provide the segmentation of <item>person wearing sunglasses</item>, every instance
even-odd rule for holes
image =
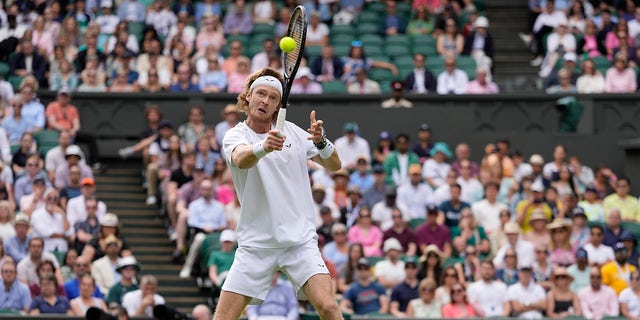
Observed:
[[[578,295],[570,290],[570,284],[574,279],[564,267],[558,267],[554,269],[551,280],[553,287],[547,294],[547,316],[551,318],[563,318],[571,316],[581,316],[581,307]]]
[[[622,291],[619,297],[620,307],[620,311],[621,315],[627,319],[638,319],[640,315],[640,272],[636,270],[630,274],[630,286]]]
[[[580,301],[581,305],[582,316],[587,319],[600,319],[608,316],[617,317],[619,314],[619,306],[616,292],[610,287],[602,284],[602,274],[599,268],[592,268],[589,275],[590,281],[590,285],[582,289],[578,292],[578,297]]]
[[[451,295],[451,303],[446,305],[442,307],[442,313],[443,317],[448,318],[460,319],[476,317],[477,313],[473,307],[468,301],[465,288],[460,282],[452,287],[450,295]]]

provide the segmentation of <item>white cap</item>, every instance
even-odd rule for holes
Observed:
[[[531,191],[538,192],[544,192],[545,188],[541,181],[538,180],[534,182],[531,187]]]
[[[396,250],[402,252],[403,252],[403,249],[401,243],[395,238],[390,238],[386,240],[385,239],[383,246],[383,250],[385,253],[391,250]]]
[[[111,0],[101,0],[100,3],[100,7],[105,8],[112,8],[113,4],[113,1]]]
[[[79,146],[75,145],[71,145],[67,147],[65,151],[65,157],[73,155],[81,157],[81,150]]]
[[[220,236],[220,242],[236,242],[236,236],[234,231],[229,229],[223,230]]]
[[[477,17],[473,24],[473,28],[480,28],[478,27],[488,28],[489,26],[489,22],[487,18],[483,16],[478,16],[480,17]]]
[[[538,154],[533,154],[529,159],[529,163],[533,165],[544,165],[544,160],[542,156]]]
[[[314,76],[311,72],[311,70],[307,67],[303,67],[298,69],[297,73],[295,78],[298,79],[305,77],[309,78],[310,80],[314,80]]]
[[[571,61],[576,62],[577,60],[577,55],[573,52],[566,52],[563,57],[563,60],[567,61]]]

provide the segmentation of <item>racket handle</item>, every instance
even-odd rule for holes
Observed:
[[[280,108],[279,111],[276,124],[276,128],[280,133],[280,135],[282,135],[286,117],[286,108]]]

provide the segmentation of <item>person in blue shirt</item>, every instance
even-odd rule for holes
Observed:
[[[466,208],[470,208],[469,204],[460,200],[461,191],[461,187],[458,183],[450,185],[451,199],[440,204],[439,211],[440,211],[438,219],[439,223],[443,222],[449,228],[457,226],[461,217],[462,210]]]
[[[7,261],[2,265],[1,272],[2,282],[0,285],[0,310],[7,310],[28,312],[31,304],[31,299],[30,292],[27,286],[16,280],[17,274],[15,262]]]
[[[371,273],[371,266],[367,258],[362,257],[357,261],[357,281],[350,285],[349,289],[345,292],[341,301],[340,306],[343,312],[350,314],[355,314],[362,315],[374,313],[379,314],[387,314],[389,307],[389,300],[386,294],[386,290],[383,286],[372,280]]]
[[[2,128],[6,131],[9,141],[11,145],[15,145],[19,144],[22,136],[26,132],[30,132],[33,126],[28,120],[22,117],[23,100],[21,95],[17,95],[11,100],[10,104],[13,110],[12,114],[4,118],[2,122]]]
[[[298,301],[293,288],[292,285],[280,277],[281,272],[275,272],[272,279],[271,287],[266,298],[262,304],[258,305],[249,305],[247,309],[248,320],[256,320],[262,317],[272,317],[283,318],[287,320],[295,320],[299,318],[298,307]]]
[[[28,215],[20,213],[15,216],[14,228],[16,232],[16,235],[4,241],[4,249],[5,253],[9,256],[15,261],[20,261],[29,254],[28,245],[30,237],[29,238],[28,232],[30,225],[30,221]]]
[[[80,256],[75,260],[74,269],[74,273],[76,274],[76,278],[68,281],[64,284],[65,291],[67,295],[68,301],[69,301],[79,296],[80,292],[80,280],[84,274],[89,273],[89,268],[90,262],[85,259],[87,258]],[[93,296],[97,298],[104,298],[102,293],[96,285]]]
[[[192,81],[192,71],[191,66],[187,63],[182,63],[177,69],[177,82],[171,85],[169,89],[172,92],[200,92],[200,88],[199,88],[198,84],[194,84]]]
[[[55,275],[50,273],[43,275],[40,280],[40,286],[42,291],[41,295],[36,297],[32,302],[30,308],[30,315],[49,314],[63,314],[72,315],[72,312],[69,300],[65,297],[56,295],[56,290],[58,283]]]

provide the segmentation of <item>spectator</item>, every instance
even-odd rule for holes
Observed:
[[[407,308],[406,316],[410,318],[438,318],[442,317],[440,304],[438,302],[435,298],[436,282],[433,280],[428,278],[420,281],[419,288],[419,298],[411,300]]]
[[[73,271],[73,267],[78,256],[78,251],[74,249],[69,249],[64,257],[64,265],[62,265],[60,269],[63,276],[63,283],[68,281],[76,277],[75,273]],[[64,295],[66,296],[66,292]]]
[[[189,63],[183,63],[178,67],[177,76],[177,81],[168,89],[172,92],[199,92],[200,90],[197,84],[192,82],[192,69]]]
[[[15,199],[18,201],[22,201],[22,197],[35,192],[36,190],[44,192],[44,189],[37,188],[33,189],[34,185],[39,184],[39,186],[43,183],[47,188],[52,186],[51,185],[44,175],[40,171],[40,156],[37,154],[32,154],[27,157],[25,174],[18,178],[15,183],[14,188]],[[33,205],[37,205],[37,201],[40,200],[40,194],[34,194],[33,198],[30,197],[32,201],[36,201]],[[23,207],[23,202],[19,202],[21,205],[21,209],[26,210],[28,205],[25,199]],[[27,213],[30,215],[32,210]]]
[[[349,314],[363,315],[369,313],[376,312],[382,314],[387,313],[389,301],[385,293],[384,287],[372,280],[370,272],[371,267],[369,261],[365,258],[359,258],[357,268],[357,279],[344,294],[344,297],[340,304],[342,311]]]
[[[107,88],[103,82],[98,77],[98,72],[95,70],[90,70],[86,70],[86,81],[81,84],[78,88],[78,92],[106,92]]]
[[[145,8],[143,4],[137,1],[133,0],[128,0],[122,2],[118,7],[118,16],[120,21],[125,22],[145,22]]]
[[[47,86],[46,72],[47,64],[45,58],[35,51],[34,45],[28,40],[23,40],[20,45],[22,49],[12,57],[9,64],[10,66],[9,74],[14,76],[23,77],[23,78],[29,75],[35,76],[40,86],[45,87]]]
[[[629,232],[621,226],[621,213],[619,209],[615,208],[610,210],[609,210],[606,216],[606,224],[604,230],[604,240],[601,240],[603,244],[611,247],[615,246],[616,243],[621,241],[624,235]]]
[[[460,275],[457,270],[454,266],[447,266],[441,274],[440,285],[435,292],[435,298],[440,305],[444,306],[451,303],[451,291],[452,287],[460,282]]]
[[[204,111],[202,107],[198,106],[194,106],[189,109],[188,114],[188,122],[180,125],[177,132],[181,139],[181,143],[186,147],[194,150],[197,142],[200,138],[205,136],[205,130],[206,126],[203,122],[204,115]]]
[[[502,267],[498,268],[496,275],[497,280],[501,281],[508,287],[518,282],[518,257],[516,252],[514,248],[510,248],[505,251],[503,258],[503,262]]]
[[[385,4],[385,14],[381,18],[380,29],[379,33],[383,35],[390,35],[405,34],[407,27],[408,22],[403,14],[398,14],[396,4],[394,1],[386,1]]]
[[[157,292],[158,282],[154,276],[150,275],[144,275],[140,281],[140,289],[126,293],[122,299],[122,305],[127,311],[130,316],[134,316],[145,315],[151,317],[153,313],[152,310],[154,306],[164,304],[165,302],[164,298],[156,293]]]
[[[314,76],[315,74],[315,80],[322,83],[330,81],[338,80],[343,76],[344,68],[342,61],[334,55],[334,50],[332,45],[326,45],[322,47],[320,55],[313,60],[311,66],[311,71]]]
[[[173,25],[170,29],[169,33],[165,41],[165,48],[169,48],[173,43],[179,42],[184,45],[185,53],[188,58],[193,51],[193,47],[196,39],[196,31],[195,27],[191,26],[188,21],[190,19],[184,13],[180,13],[178,16],[177,24]]]
[[[397,202],[408,208],[408,216],[413,219],[418,218],[426,218],[426,209],[429,204],[435,204],[432,188],[422,181],[422,169],[420,164],[413,164],[408,168],[409,178],[409,183],[405,183],[399,186],[397,190]]]
[[[113,12],[113,1],[109,0],[100,1],[100,13],[92,22],[98,24],[101,32],[105,34],[113,34],[119,21],[119,17]]]
[[[42,238],[35,237],[28,240],[28,249],[29,253],[17,264],[18,280],[23,283],[29,286],[38,282],[38,276],[36,270],[38,265],[44,260],[50,261],[54,264],[56,280],[62,280],[62,279],[57,258],[52,254],[48,252],[43,252],[44,242]]]
[[[222,12],[220,3],[211,0],[207,0],[202,2],[197,2],[195,5],[195,19],[196,23],[200,22],[203,18],[210,14],[220,16]]]
[[[68,281],[64,285],[65,291],[68,299],[72,300],[80,296],[81,280],[85,275],[90,275],[91,264],[84,256],[79,256],[75,261],[73,270],[76,275],[76,277]],[[103,295],[99,288],[94,285],[91,291],[94,297],[99,298],[103,298]]]
[[[298,305],[295,293],[291,284],[280,278],[280,272],[276,271],[273,276],[270,286],[270,289],[264,301],[261,305],[252,305],[247,308],[247,315],[249,320],[256,320],[264,318],[271,317],[291,320],[294,319],[298,319]]]
[[[80,169],[81,177],[82,179],[86,178],[93,179],[93,173],[91,169],[82,159],[82,152],[80,148],[76,145],[71,145],[66,148],[65,152],[65,156],[66,162],[58,166],[56,170],[54,184],[58,189],[62,189],[68,186],[70,182],[69,179],[69,175],[70,167],[76,166]]]
[[[73,315],[69,301],[66,297],[57,295],[56,292],[56,288],[58,284],[58,280],[54,274],[46,274],[40,280],[40,286],[42,289],[42,294],[34,299],[33,300],[30,307],[30,315],[51,314],[62,314]]]
[[[55,172],[58,167],[66,165],[67,160],[66,157],[66,151],[68,147],[72,145],[72,138],[71,133],[67,130],[63,130],[59,132],[58,141],[58,145],[47,152],[45,159],[45,168],[47,171],[50,180],[55,180]],[[79,149],[81,158],[84,163],[85,160],[84,153]]]
[[[239,56],[236,60],[236,66],[233,71],[228,76],[227,93],[240,93],[246,84],[246,80],[250,74],[250,59],[244,56]]]
[[[463,94],[466,90],[468,83],[468,78],[467,74],[463,71],[456,68],[456,60],[454,56],[447,55],[444,60],[445,70],[437,76],[437,90],[438,94]]]
[[[499,89],[497,85],[486,78],[488,77],[487,70],[479,67],[476,71],[476,79],[469,82],[466,88],[466,94],[495,94],[499,93]]]
[[[30,154],[34,154],[36,149],[36,145],[34,141],[34,137],[33,133],[29,132],[24,132],[20,138],[20,142],[18,146],[19,147],[14,153],[11,161],[14,174],[19,177],[25,174],[26,161]],[[0,133],[5,134],[4,130],[0,130]],[[9,141],[2,139],[6,142]],[[6,137],[6,133],[4,136]]]
[[[522,264],[518,272],[519,282],[511,286],[507,289],[503,317],[512,314],[521,318],[542,318],[542,312],[546,310],[546,301],[544,289],[533,281],[532,276],[532,267]]]
[[[574,254],[572,249],[570,240],[571,234],[571,224],[562,218],[557,218],[546,227],[549,229],[551,234],[551,241],[549,246],[551,251],[549,254],[549,260],[553,265],[567,267],[575,262]]]
[[[629,194],[630,184],[630,180],[625,177],[619,177],[616,183],[616,192],[604,198],[603,206],[606,213],[615,208],[620,210],[621,216],[623,221],[640,222],[640,205],[635,201],[635,197]],[[629,201],[626,199],[634,199]]]
[[[493,37],[488,32],[489,22],[487,18],[483,16],[479,16],[473,23],[473,32],[465,38],[464,47],[461,54],[464,55],[469,55],[474,58],[478,67],[486,72],[489,79],[491,78],[489,74],[493,64],[494,54],[494,48]]]
[[[10,104],[12,108],[12,112],[10,116],[5,117],[2,122],[2,128],[6,131],[7,137],[11,145],[15,145],[19,143],[21,138],[23,134],[32,130],[33,126],[32,124],[22,117],[23,101],[22,97],[19,95],[17,95],[10,100]]]
[[[210,280],[217,288],[221,288],[234,259],[235,255],[236,236],[234,231],[230,229],[225,229],[220,235],[221,250],[213,251],[208,257],[204,257],[207,259],[208,275]]]
[[[120,275],[120,280],[110,288],[106,299],[106,303],[110,304],[114,302],[118,304],[122,304],[122,297],[128,293],[139,289],[139,285],[135,282],[137,278],[136,277],[140,269],[140,267],[136,259],[132,256],[127,256],[119,259],[115,269]]]
[[[602,284],[602,275],[599,268],[591,268],[590,273],[590,286],[581,289],[577,294],[581,304],[582,316],[588,319],[601,319],[607,316],[619,316],[619,306],[617,297],[615,291],[610,287]]]
[[[345,225],[341,223],[334,223],[331,228],[331,235],[332,241],[326,244],[323,249],[322,253],[325,258],[334,263],[337,269],[343,269],[347,264],[350,258],[349,255],[352,249],[347,240],[347,229]],[[359,243],[361,246],[363,245]]]
[[[201,26],[200,30],[196,36],[195,43],[197,51],[194,56],[201,56],[206,55],[207,50],[212,50],[219,51],[226,42],[222,26],[220,22],[219,15],[208,13],[203,18],[200,24]]]
[[[95,284],[104,297],[108,294],[109,290],[117,281],[120,276],[115,269],[117,265],[122,245],[122,242],[114,236],[110,235],[104,240],[105,252],[105,256],[97,260],[92,263],[91,274],[95,280]],[[82,290],[82,283],[81,281],[81,292]],[[95,292],[93,288],[91,292]]]
[[[307,28],[306,46],[324,46],[328,45],[329,41],[329,29],[327,25],[321,21],[320,13],[317,11],[312,11],[310,14],[310,22]]]
[[[442,307],[442,313],[443,317],[448,318],[455,318],[457,319],[462,318],[475,317],[477,316],[476,312],[471,304],[470,305],[467,299],[466,292],[462,284],[458,283],[452,286],[450,296],[451,294],[451,303],[446,305]]]
[[[349,229],[347,234],[350,244],[355,242],[363,244],[364,252],[366,257],[373,256],[378,257],[382,256],[381,247],[383,235],[382,231],[372,222],[372,214],[368,208],[364,207],[360,210],[356,224]]]
[[[618,295],[629,286],[628,275],[637,270],[635,266],[627,262],[627,258],[629,253],[623,242],[618,242],[614,247],[615,260],[609,262],[601,266],[602,284],[606,285],[612,288],[616,293]]]
[[[431,35],[434,31],[435,27],[435,23],[434,18],[425,5],[421,5],[413,9],[414,15],[409,21],[407,28],[407,34],[412,35]]]
[[[392,93],[391,98],[386,100],[382,102],[382,108],[412,108],[413,104],[408,100],[403,97],[404,83],[400,81],[392,81],[391,84]]]
[[[611,247],[606,245],[602,244],[604,233],[604,229],[601,225],[597,224],[590,225],[590,242],[585,245],[584,248],[588,254],[590,265],[593,266],[600,267],[614,260],[615,256],[613,251]]]
[[[407,258],[404,264],[404,270],[406,277],[404,281],[393,288],[390,298],[390,313],[396,317],[406,317],[409,303],[413,300],[419,298],[419,284],[417,276],[418,272],[416,261],[414,258]]]
[[[534,259],[534,248],[531,243],[520,238],[521,230],[517,223],[510,221],[504,226],[503,230],[507,238],[507,242],[498,250],[492,262],[499,268],[501,267],[507,250],[513,248],[518,253],[519,265],[532,266]]]
[[[421,252],[425,252],[428,245],[435,244],[445,257],[449,257],[451,253],[450,233],[448,228],[444,225],[438,223],[438,207],[434,205],[427,206],[427,217],[425,222],[426,223],[416,229],[416,235],[418,239],[418,245]]]
[[[411,165],[416,164],[420,164],[420,160],[417,154],[410,150],[410,137],[404,133],[399,133],[394,140],[395,150],[390,152],[385,160],[384,165],[385,173],[386,177],[385,182],[387,186],[399,186],[409,181],[409,174],[408,170]],[[401,159],[405,159],[402,166],[400,163]],[[405,211],[406,215],[409,212]]]
[[[607,70],[605,77],[605,92],[610,93],[628,93],[635,92],[637,88],[635,74],[631,68],[628,68],[628,61],[627,57],[619,53],[615,55],[613,66]]]
[[[445,19],[445,28],[444,32],[439,35],[436,40],[437,40],[436,47],[437,53],[443,57],[453,57],[454,59],[463,52],[464,46],[464,37],[458,32],[456,19],[451,18]]]
[[[564,267],[559,267],[554,269],[551,281],[554,285],[552,289],[547,294],[547,301],[546,312],[547,316],[554,318],[562,318],[572,316],[581,316],[581,305],[578,295],[570,290],[570,284],[573,280],[572,277]]]
[[[563,12],[555,9],[555,0],[546,1],[546,6],[541,11],[535,20],[532,30],[536,43],[536,58],[531,61],[531,65],[536,67],[541,65],[543,61],[543,55],[546,49],[544,46],[545,42],[543,41],[544,37],[552,32],[554,28],[558,26],[561,21],[566,21],[566,14]],[[520,37],[525,43],[525,45],[529,46],[533,40],[530,36],[520,33]]]
[[[490,260],[485,260],[480,263],[480,279],[470,284],[467,288],[467,294],[469,303],[473,308],[478,317],[490,317],[501,316],[503,313],[504,302],[507,291],[507,286],[503,283],[494,279],[495,273],[495,269],[493,264]]]
[[[225,73],[221,70],[219,66],[219,62],[217,56],[212,54],[207,57],[208,66],[206,72],[206,73],[200,75],[199,86],[202,92],[207,93],[214,93],[225,92],[227,85],[227,77]]]
[[[348,122],[344,124],[343,130],[344,134],[342,137],[336,139],[335,142],[337,150],[341,150],[339,154],[342,161],[342,165],[344,169],[351,170],[355,169],[357,163],[357,159],[361,156],[364,156],[369,163],[371,161],[368,141],[358,135],[359,131],[358,125],[354,122]]]
[[[16,280],[16,264],[12,261],[3,263],[1,267],[2,284],[0,286],[0,308],[4,310],[10,310],[16,312],[20,311],[25,313],[28,312],[31,302],[31,298],[28,287],[24,284]]]
[[[382,285],[389,293],[397,285],[403,282],[406,278],[404,262],[400,260],[400,256],[404,253],[400,243],[396,238],[391,238],[384,241],[383,250],[385,255],[385,259],[378,262],[374,265],[376,282]]]
[[[95,199],[96,190],[95,185],[95,181],[91,178],[86,178],[81,180],[81,191],[82,195],[69,200],[67,204],[67,212],[66,217],[70,224],[74,226],[77,222],[81,222],[86,220],[88,216],[86,209],[87,204],[87,200],[92,198]],[[103,201],[98,201],[98,205],[96,215],[99,221],[103,221],[107,210],[106,206]]]
[[[396,201],[397,197],[396,187],[392,186],[385,186],[385,199],[375,204],[371,210],[373,220],[382,230],[386,231],[394,225],[394,221],[393,217],[394,211],[402,215],[403,222],[408,223],[410,220],[409,211],[403,203],[399,203]]]
[[[6,241],[15,236],[16,233],[14,227],[14,222],[13,211],[10,203],[6,200],[0,200],[0,240]],[[0,258],[4,256],[5,250],[1,248],[3,254]]]
[[[471,257],[473,261],[476,265],[467,269],[479,270],[479,259],[483,259],[490,255],[490,243],[484,230],[482,227],[477,225],[473,213],[469,208],[465,208],[461,212],[458,226],[451,228],[451,236],[454,248],[462,256],[466,256]],[[460,248],[464,248],[467,247],[472,247],[472,250],[465,250],[465,254]],[[472,271],[469,276],[474,277],[475,275]],[[465,271],[470,273],[470,270]]]
[[[186,261],[180,273],[180,278],[187,278],[191,275],[191,270],[200,251],[202,243],[205,239],[205,235],[215,232],[220,232],[227,227],[227,222],[224,213],[223,205],[213,197],[213,186],[211,181],[205,179],[200,182],[200,197],[196,200],[190,203],[188,207],[188,227],[194,230],[195,235],[191,244]]]
[[[16,214],[14,223],[15,235],[3,241],[4,243],[3,250],[7,256],[11,257],[15,261],[20,261],[29,254],[28,246],[30,237],[28,233],[30,223],[29,220],[29,216],[23,213]]]
[[[323,90],[321,85],[313,80],[316,80],[308,67],[304,67],[299,69],[292,87],[291,92],[293,94],[321,94]]]
[[[82,252],[86,244],[90,242],[100,231],[100,225],[99,220],[97,216],[97,211],[99,207],[98,201],[94,197],[90,197],[85,200],[85,210],[87,216],[85,220],[76,221],[73,227],[76,233],[75,236],[75,248],[78,252]]]
[[[367,71],[363,69],[357,69],[355,72],[355,79],[347,84],[347,92],[351,94],[377,94],[381,93],[380,85],[375,81],[368,78]]]
[[[471,207],[467,202],[461,201],[460,197],[461,193],[461,187],[458,183],[450,185],[450,200],[447,200],[441,203],[439,207],[439,214],[438,219],[439,223],[443,223],[449,228],[458,226],[463,210]]]
[[[546,89],[546,93],[553,94],[561,93],[566,94],[576,93],[577,91],[576,86],[571,83],[571,77],[569,71],[566,69],[562,69],[558,71],[558,76],[559,84],[550,87]]]
[[[22,86],[20,89],[20,95],[23,100],[22,116],[26,121],[32,125],[31,129],[32,133],[38,131],[44,128],[45,124],[45,109],[43,104],[39,101],[35,92],[38,89],[31,86]],[[9,114],[4,116],[10,116]]]
[[[593,93],[600,93],[604,92],[605,88],[605,80],[602,74],[595,68],[595,64],[592,60],[588,59],[583,62],[582,68],[583,74],[578,78],[576,87],[578,93],[584,93],[588,94]]]
[[[576,38],[569,32],[567,19],[564,17],[558,21],[554,29],[547,38],[546,46],[545,50],[546,54],[541,66],[539,74],[542,77],[547,77],[553,70],[558,60],[570,54],[571,55],[576,53]],[[564,60],[570,60],[565,58]]]
[[[484,199],[473,203],[471,207],[475,217],[475,219],[482,228],[490,235],[499,230],[500,228],[500,222],[499,215],[501,211],[507,209],[507,206],[497,201],[497,197],[499,189],[499,185],[491,182],[484,185]],[[469,162],[470,167],[473,168],[473,163]]]
[[[351,83],[355,81],[360,70],[365,71],[364,75],[372,68],[381,68],[390,70],[394,76],[398,76],[398,71],[395,65],[387,62],[371,59],[366,57],[363,46],[362,41],[352,41],[348,56],[343,58],[342,62],[344,66],[343,75],[341,80],[347,83]],[[379,93],[378,89],[377,93]]]
[[[93,307],[106,311],[106,306],[104,300],[92,296],[92,294],[96,288],[95,279],[89,274],[84,274],[80,279],[80,295],[76,298],[71,300],[70,303],[73,314],[77,316],[82,316],[86,314],[88,309]]]
[[[531,242],[535,246],[542,244],[546,244],[548,245],[551,241],[551,233],[547,228],[549,221],[543,211],[544,210],[536,209],[529,220],[529,224],[533,230],[524,236],[524,240]]]
[[[224,28],[225,35],[234,35],[243,34],[247,35],[251,33],[253,29],[253,23],[251,15],[248,12],[245,7],[246,5],[245,0],[235,0],[235,5],[230,7],[224,18],[223,28]]]
[[[318,235],[322,235],[325,241],[329,242],[329,243],[333,241],[333,237],[331,231],[333,227],[337,222],[332,218],[331,214],[332,210],[327,206],[321,205],[319,211],[320,220],[322,221],[321,226],[317,227],[316,231]],[[325,247],[323,244],[323,248]]]
[[[589,286],[589,275],[591,268],[589,265],[589,260],[587,251],[583,248],[579,248],[576,252],[576,263],[568,267],[567,270],[573,279],[570,285],[570,290],[576,293],[585,287]]]
[[[171,11],[169,7],[164,5],[163,1],[156,1],[148,8],[145,20],[146,24],[152,26],[158,33],[161,36],[167,37],[171,28],[176,25],[178,21],[177,16]]]
[[[640,282],[640,274],[637,270],[632,272],[630,276],[630,286],[621,292],[619,297],[620,307],[620,312],[621,316],[630,319],[637,318],[640,314],[639,306]]]
[[[68,240],[73,236],[74,232],[64,215],[64,211],[59,207],[58,203],[59,199],[57,190],[50,188],[45,191],[44,196],[46,203],[44,208],[36,209],[32,215],[33,218],[31,223],[34,235],[43,238],[45,242],[44,246],[44,250],[48,252],[58,252],[65,253],[68,249]]]
[[[604,56],[607,52],[604,45],[604,41],[600,41],[598,34],[598,28],[593,20],[590,19],[585,22],[585,31],[582,38],[578,42],[576,53],[581,56],[585,55],[589,58]]]
[[[414,67],[412,72],[407,77],[405,81],[407,90],[413,93],[425,94],[431,92],[436,92],[436,80],[430,70],[425,68],[426,58],[424,54],[420,53],[416,53],[413,57],[413,63]]]

